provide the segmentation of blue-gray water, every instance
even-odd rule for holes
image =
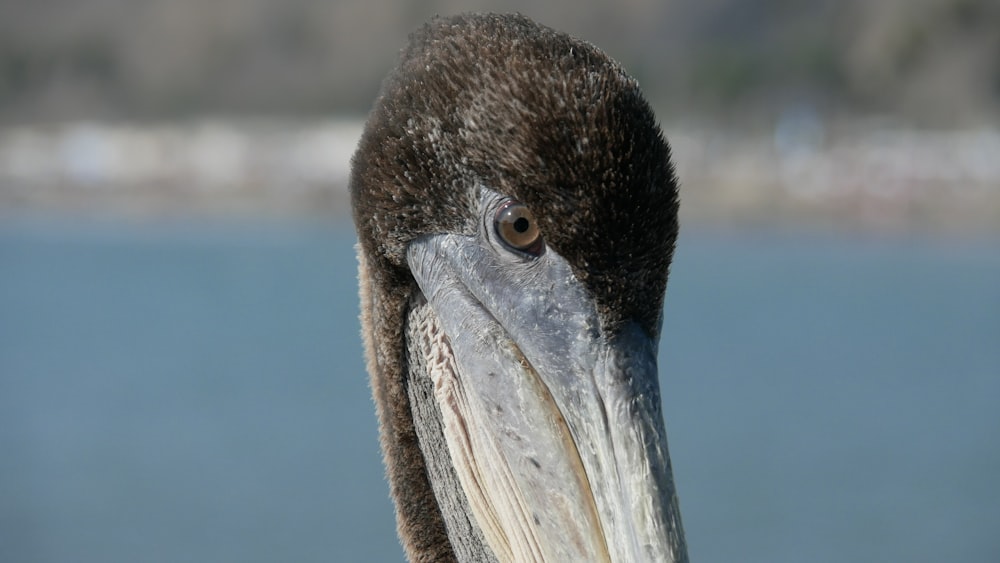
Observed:
[[[0,226],[0,562],[400,561],[358,337],[353,236],[348,228],[314,224],[100,223],[68,220],[9,220]],[[660,362],[668,431],[693,562],[1000,562],[1000,240],[869,239],[787,232],[688,232],[681,239],[668,292]]]

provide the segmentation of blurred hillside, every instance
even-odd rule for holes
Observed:
[[[998,0],[672,0],[606,0],[588,4],[559,0],[537,6],[532,1],[377,0],[0,0],[0,214],[42,211],[107,214],[217,213],[346,216],[349,160],[360,133],[362,120],[409,32],[434,15],[471,11],[521,11],[541,22],[594,42],[620,61],[638,78],[664,125],[683,184],[683,218],[724,224],[781,222],[877,230],[994,231],[1000,228],[1000,19]]]
[[[409,1],[241,0],[0,0],[0,123],[55,122],[87,118],[157,120],[208,114],[216,115],[365,113],[408,32],[432,15],[481,10],[522,11],[541,22],[588,39],[624,63],[668,121],[699,115],[725,120],[771,121],[789,104],[808,104],[825,116],[849,113],[892,115],[917,126],[971,126],[1000,122],[1000,3],[995,0],[674,0],[623,0],[583,4],[569,0],[544,3],[430,0]]]

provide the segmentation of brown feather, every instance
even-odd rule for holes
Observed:
[[[413,561],[447,561],[453,558],[417,442],[405,386],[404,318],[414,285],[404,260],[408,242],[425,233],[475,233],[479,222],[476,186],[484,186],[524,202],[533,212],[548,246],[565,258],[599,305],[603,330],[613,333],[627,320],[637,320],[651,335],[658,333],[662,302],[677,231],[677,185],[668,147],[636,82],[605,54],[589,44],[540,25],[520,15],[467,15],[434,20],[412,35],[397,68],[386,78],[354,157],[350,185],[361,260],[362,309],[368,364],[381,427],[382,445],[402,540]]]

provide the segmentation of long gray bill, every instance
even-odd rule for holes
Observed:
[[[534,561],[687,562],[661,410],[656,361],[656,338],[632,322],[613,335],[603,333],[595,305],[564,259],[551,249],[528,261],[499,253],[480,237],[444,234],[421,237],[409,245],[408,261],[416,281],[444,330],[439,359],[430,369],[449,453],[472,512],[499,561]]]

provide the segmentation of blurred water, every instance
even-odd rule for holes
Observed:
[[[358,337],[353,235],[347,227],[312,224],[166,222],[150,225],[52,220],[8,220],[0,226],[0,562],[253,561],[400,561]],[[699,562],[952,561],[995,563],[1000,555],[1000,253],[1000,241],[875,240],[800,233],[715,233],[684,231],[669,287],[660,362],[668,428],[692,559]]]

